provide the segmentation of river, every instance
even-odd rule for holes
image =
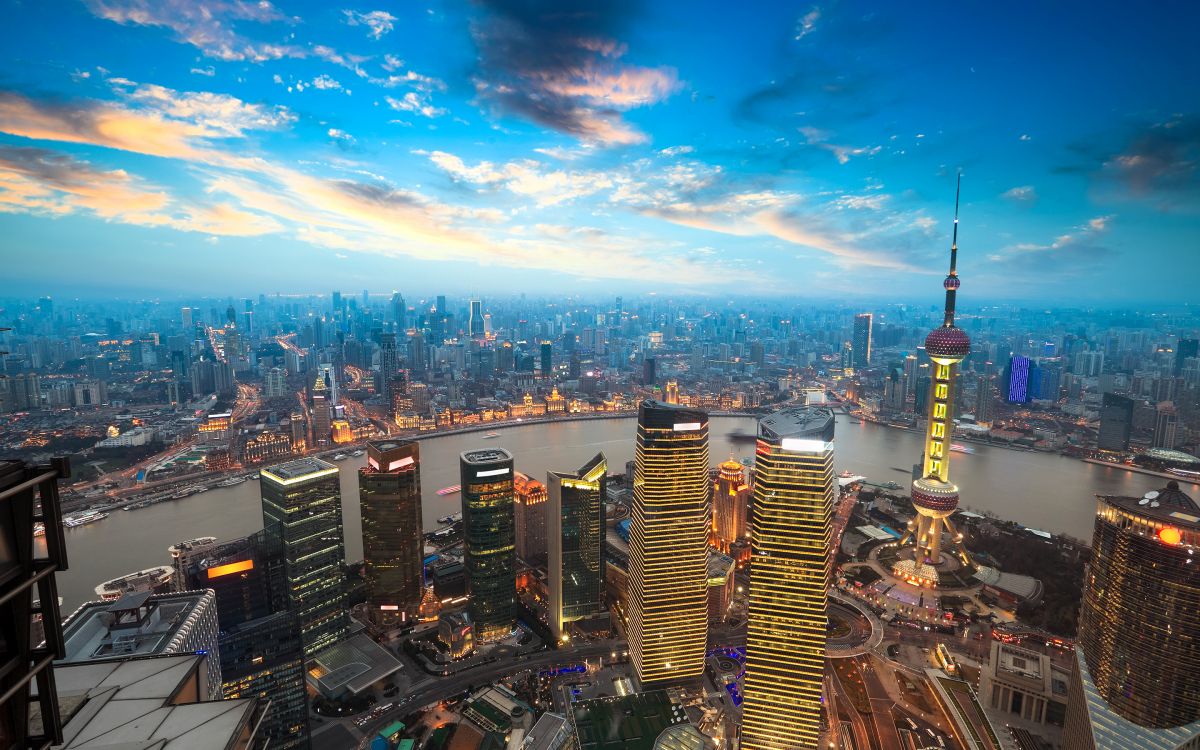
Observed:
[[[202,494],[133,511],[114,511],[103,521],[66,531],[70,569],[57,575],[64,614],[94,597],[93,586],[116,576],[170,562],[168,547],[178,541],[208,535],[225,541],[263,528],[258,482],[248,481],[232,487],[214,488]],[[962,507],[987,512],[1033,527],[1090,541],[1096,494],[1140,494],[1163,486],[1167,480],[1087,463],[1055,455],[973,444],[974,454],[953,453],[951,474],[962,490]],[[636,419],[587,420],[497,427],[497,438],[485,439],[482,432],[424,437],[420,443],[424,523],[427,530],[437,528],[437,519],[459,510],[460,495],[438,496],[436,490],[459,483],[458,455],[465,449],[502,446],[514,454],[518,470],[544,481],[546,470],[575,470],[601,450],[609,460],[610,473],[619,473],[633,456]],[[876,482],[896,481],[907,488],[908,476],[892,467],[910,467],[922,454],[921,434],[868,423],[859,424],[840,414],[836,430],[835,469],[864,475]],[[356,470],[366,461],[364,456],[340,461],[347,560],[362,558],[361,529]],[[752,443],[733,443],[727,435],[737,430],[754,433],[755,421],[747,417],[713,417],[710,424],[710,460],[714,465],[734,454],[740,459],[752,455]],[[1184,490],[1200,499],[1200,486]]]

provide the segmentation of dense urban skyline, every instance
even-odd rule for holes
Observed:
[[[581,2],[553,15],[508,1],[386,8],[280,3],[91,0],[8,4],[0,33],[0,225],[7,239],[0,252],[15,281],[54,294],[187,294],[222,288],[230,293],[440,285],[454,293],[515,289],[820,296],[922,295],[949,232],[954,172],[965,173],[962,271],[972,279],[977,301],[1032,300],[1103,303],[1187,301],[1189,290],[1159,284],[1163,267],[1181,275],[1200,271],[1188,241],[1197,231],[1197,58],[1187,51],[1196,8],[1161,6],[1130,14],[1120,5],[1030,10],[1025,16],[975,8],[868,9],[828,3],[763,7],[732,20],[719,7]]]

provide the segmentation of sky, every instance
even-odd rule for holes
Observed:
[[[498,295],[646,293],[936,300],[948,262],[956,176],[962,174],[959,269],[964,304],[999,302],[1118,304],[1195,302],[1200,260],[1200,56],[1194,41],[1200,9],[1195,3],[818,3],[598,0],[359,3],[274,0],[0,0],[0,264],[8,287],[34,294],[146,295],[353,291]]]

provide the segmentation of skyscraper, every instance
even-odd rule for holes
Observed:
[[[724,552],[728,552],[731,544],[737,541],[748,537],[747,516],[748,497],[751,489],[745,484],[744,471],[742,465],[731,458],[719,465],[712,490],[713,495],[712,520],[713,544]]]
[[[289,608],[299,620],[304,654],[306,658],[323,648],[343,640],[349,629],[345,586],[343,528],[338,467],[319,459],[303,458],[261,470],[260,481],[264,526],[268,533],[277,537],[283,548],[285,588]]]
[[[643,362],[642,385],[649,387],[653,386],[656,381],[656,358],[651,356],[646,356]]]
[[[983,425],[990,425],[994,419],[995,405],[992,378],[985,374],[977,374],[976,379],[976,391],[974,409],[974,415],[977,423]]]
[[[1085,576],[1074,671],[1070,685],[1063,738],[1065,750],[1116,750],[1196,747],[1200,736],[1200,619],[1200,583],[1193,554],[1200,543],[1200,507],[1172,481],[1161,490],[1138,497],[1098,496],[1091,557]]]
[[[755,522],[753,530],[742,747],[746,750],[789,750],[793,748],[815,748],[821,727],[822,690],[827,622],[826,603],[831,577],[831,522],[834,493],[833,460],[834,414],[826,409],[790,407],[759,420],[754,489]]]
[[[332,419],[329,404],[324,395],[317,394],[312,397],[312,420],[311,418],[313,446],[318,447],[324,447],[330,445],[332,430]]]
[[[1101,450],[1120,452],[1128,451],[1134,415],[1135,401],[1128,397],[1106,392],[1103,396],[1097,446]]]
[[[647,400],[640,405],[637,431],[629,569],[630,587],[626,617],[630,655],[643,685],[692,679],[702,675],[707,636],[707,538],[709,523],[708,482],[708,415],[698,410]]]
[[[1179,422],[1177,410],[1173,402],[1163,401],[1157,405],[1155,415],[1155,426],[1153,440],[1153,448],[1174,449],[1178,441],[1178,432]]]
[[[549,341],[543,341],[540,346],[540,373],[543,378],[551,378],[553,373],[552,358],[552,343]]]
[[[527,563],[538,564],[547,552],[547,487],[540,482],[520,472],[514,472],[514,535],[516,555]]]
[[[469,601],[468,608],[476,629],[476,641],[496,640],[510,634],[515,622],[514,606],[516,596],[515,565],[513,456],[505,449],[481,449],[462,453],[460,457],[464,563]]]
[[[852,341],[853,365],[856,369],[869,367],[871,360],[873,313],[860,313],[855,316]]]
[[[396,334],[389,332],[380,332],[378,336],[379,350],[379,373],[375,386],[376,392],[380,394],[388,413],[394,415],[394,406],[393,379],[399,370],[399,360],[396,342]]]
[[[1186,359],[1200,357],[1200,340],[1196,339],[1179,339],[1176,345],[1173,373],[1176,377],[1181,375]]]
[[[208,545],[203,556],[177,558],[179,563],[187,566],[183,573],[189,590],[211,589],[215,594],[218,628],[218,654],[211,654],[209,658],[219,658],[222,681],[222,697],[227,700],[249,697],[261,697],[271,701],[259,732],[270,737],[271,748],[308,748],[308,705],[303,651],[298,620],[288,608],[286,575],[280,534],[271,534],[264,530],[248,537],[217,545]]]
[[[407,308],[403,295],[398,292],[394,292],[391,299],[392,316],[395,323],[397,332],[403,332],[407,327]]]
[[[928,399],[928,421],[922,475],[912,483],[911,497],[917,516],[910,524],[903,541],[913,540],[914,546],[902,554],[893,571],[912,582],[927,585],[937,585],[939,578],[937,568],[941,563],[943,526],[954,537],[956,545],[960,538],[948,519],[957,507],[959,496],[958,487],[949,481],[950,446],[953,430],[953,408],[959,363],[971,353],[969,336],[954,324],[956,293],[961,283],[956,271],[957,251],[958,199],[957,192],[949,273],[943,283],[945,294],[944,323],[927,336],[925,343],[926,352],[934,364]]]
[[[549,552],[548,559],[549,620],[555,637],[561,637],[566,623],[598,615],[602,609],[605,580],[604,559],[602,552],[606,528],[605,515],[607,461],[603,453],[599,453],[576,472],[547,472],[548,504],[545,508]]]
[[[418,612],[423,592],[423,533],[421,499],[419,442],[412,440],[367,442],[367,464],[358,471],[364,555],[368,595],[368,611],[373,621],[385,625],[406,620]]]
[[[483,339],[486,335],[485,324],[480,300],[470,300],[469,330],[469,334],[472,339]]]
[[[1037,391],[1040,385],[1037,365],[1027,358],[1021,355],[1011,356],[1003,374],[1003,385],[1004,397],[1007,402],[1017,404],[1026,404],[1039,395]]]

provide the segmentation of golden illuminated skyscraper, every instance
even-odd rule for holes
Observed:
[[[747,522],[747,504],[750,488],[745,484],[743,466],[731,458],[719,465],[716,479],[713,483],[712,536],[712,545],[727,553],[732,543],[748,537]]]
[[[821,700],[827,626],[826,603],[831,576],[830,537],[834,495],[833,452],[834,416],[831,410],[792,406],[760,419],[755,462],[754,505],[746,670],[741,749],[746,750],[787,750],[816,748],[821,724]]]
[[[635,457],[634,493],[629,564],[630,587],[627,616],[629,649],[642,684],[666,684],[700,677],[703,672],[707,635],[707,536],[709,528],[708,477],[708,417],[703,411],[647,400],[640,405]]]

